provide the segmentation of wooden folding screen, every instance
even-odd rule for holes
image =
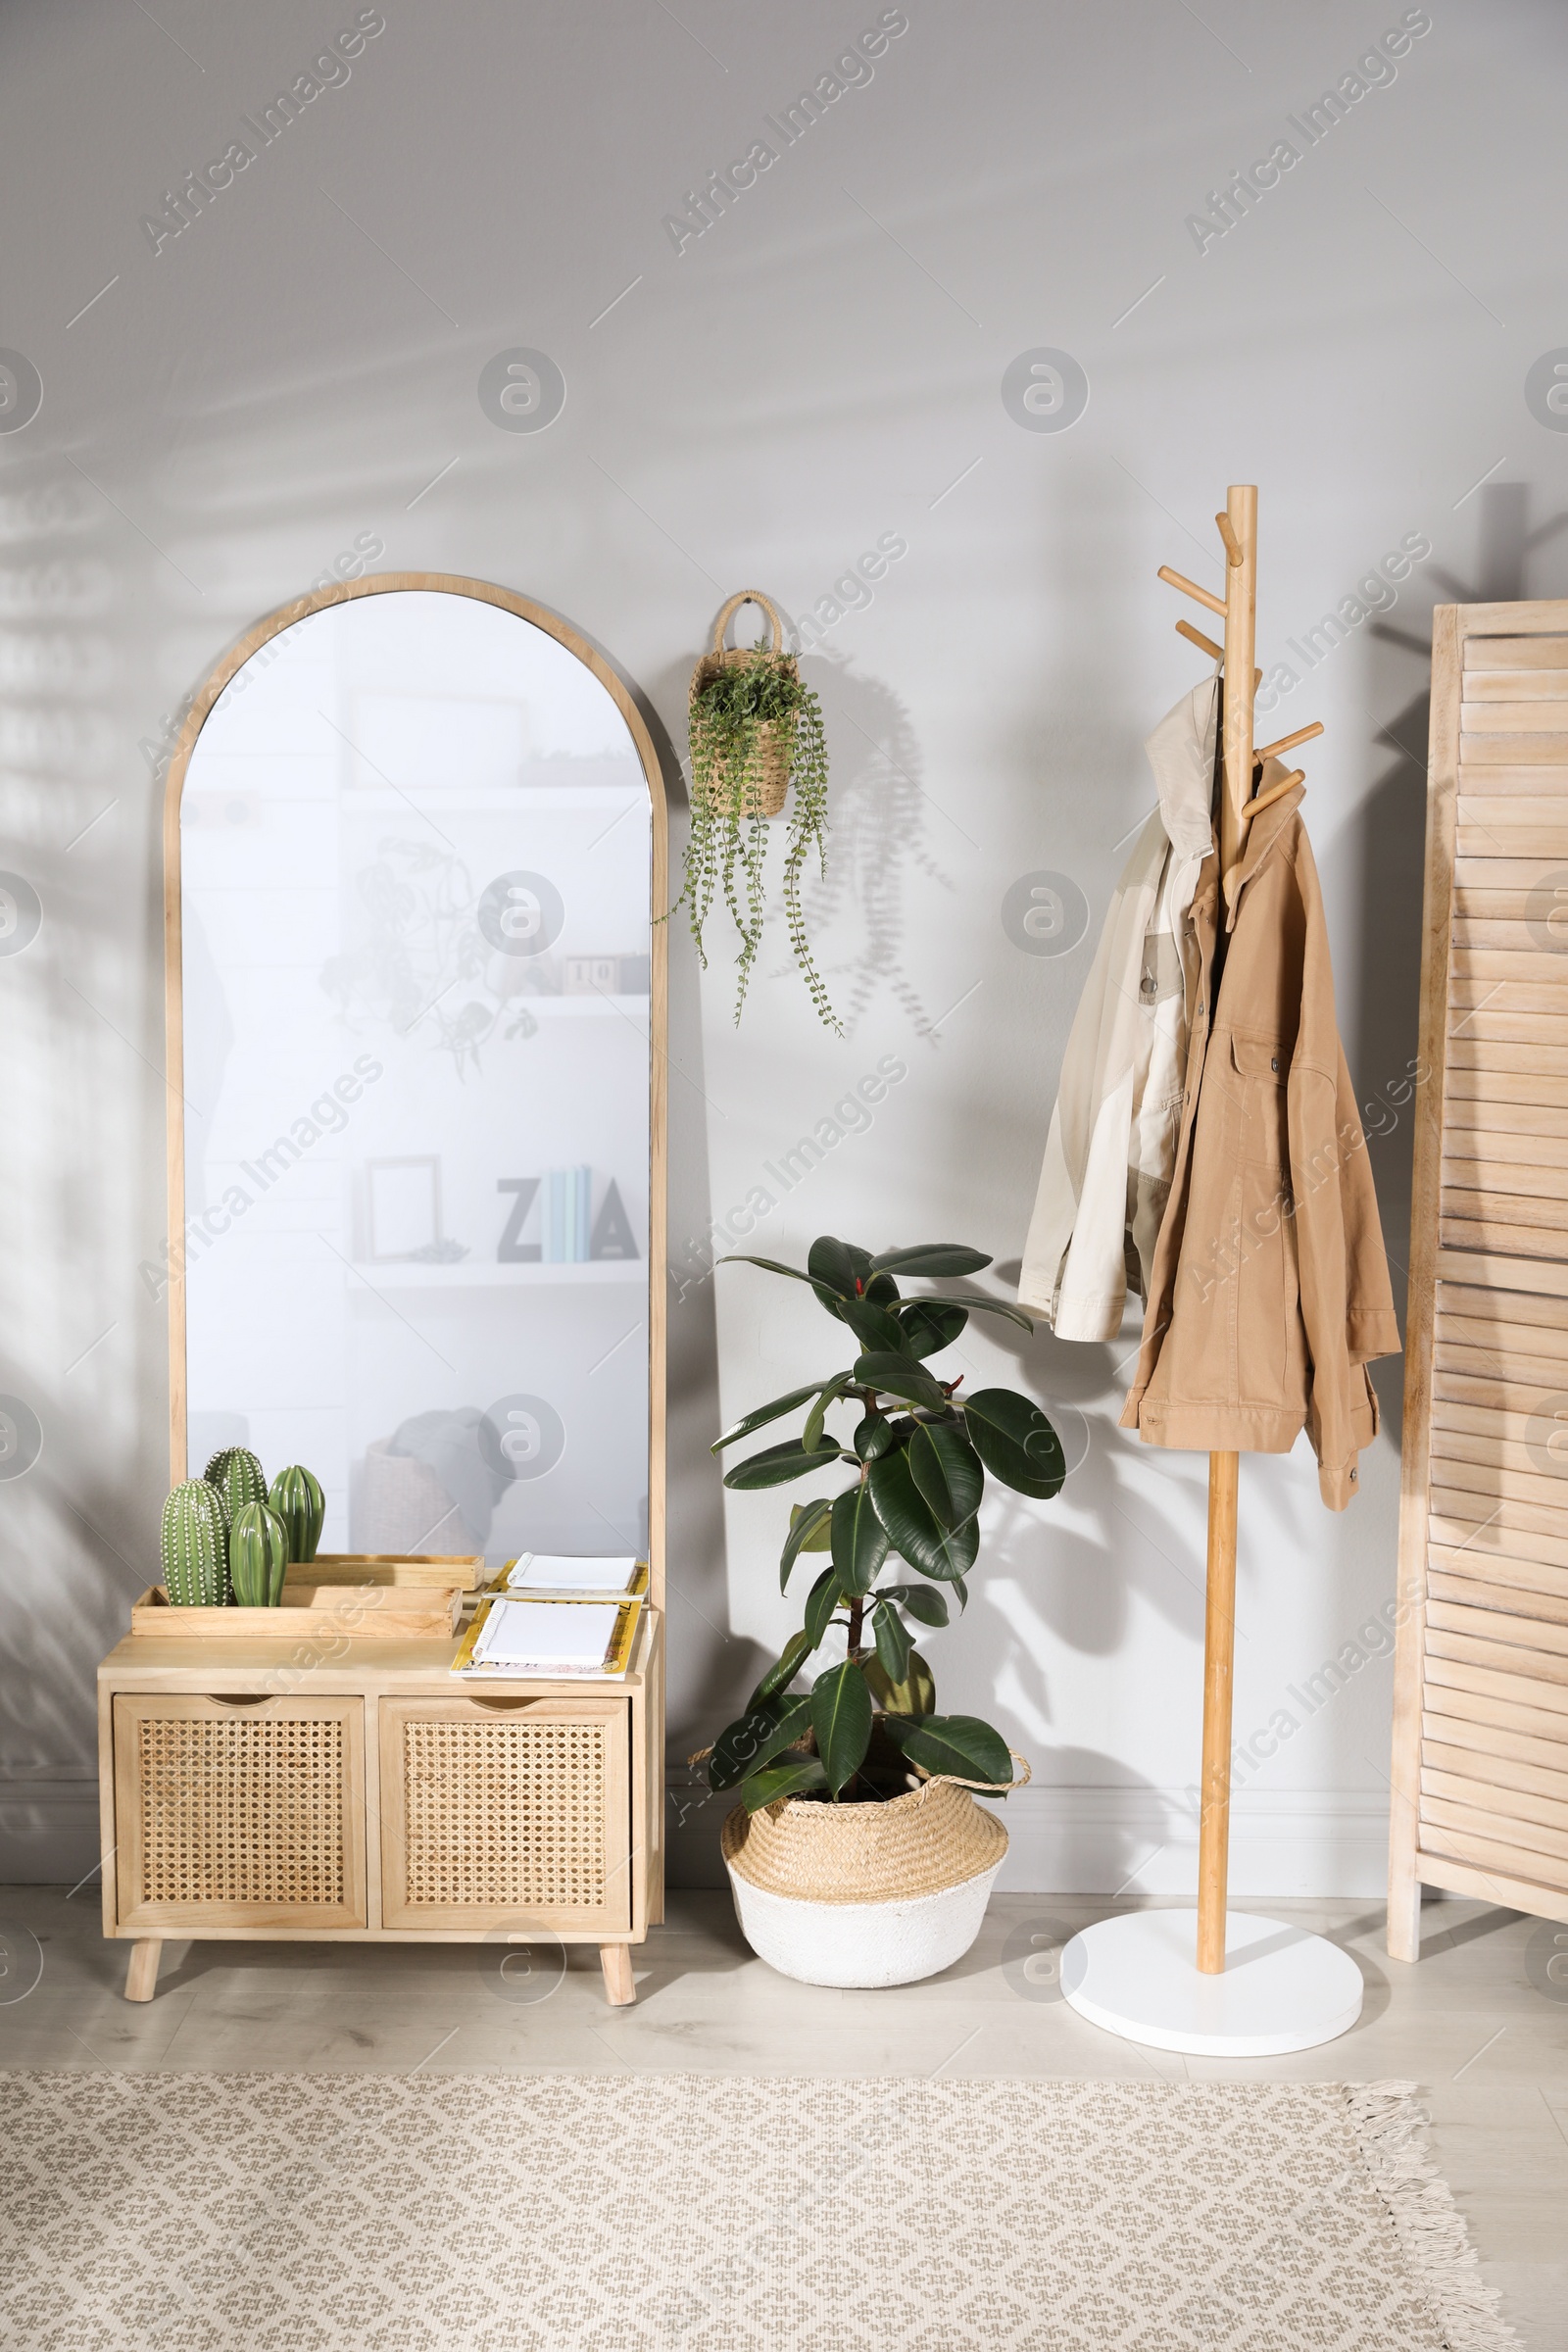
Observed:
[[[1568,601],[1441,608],[1435,612],[1420,1043],[1404,1404],[1389,1931],[1391,1955],[1418,1958],[1420,1886],[1425,1883],[1568,1922]]]

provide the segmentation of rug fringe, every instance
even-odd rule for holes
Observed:
[[[1431,2155],[1428,2116],[1417,2100],[1417,2085],[1409,2081],[1342,2084],[1353,2131],[1365,2162],[1388,2208],[1415,2282],[1429,2300],[1449,2352],[1524,2352],[1519,2337],[1500,2315],[1498,2294],[1483,2280],[1464,2221]]]

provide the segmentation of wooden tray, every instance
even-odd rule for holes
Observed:
[[[283,1603],[277,1607],[172,1606],[162,1586],[149,1587],[132,1606],[132,1637],[300,1640],[317,1639],[414,1640],[449,1637],[458,1629],[463,1593],[458,1587],[391,1587],[385,1584],[318,1586],[312,1562],[309,1576],[285,1582]]]
[[[451,1555],[318,1553],[314,1561],[300,1565],[300,1581],[312,1576],[318,1585],[372,1586],[377,1585],[414,1586],[427,1589],[455,1587],[472,1592],[486,1581],[485,1555]]]

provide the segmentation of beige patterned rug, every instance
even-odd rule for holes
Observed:
[[[1447,2188],[1433,2175],[1410,2086],[644,2077],[380,2076],[17,2071],[0,2075],[0,2343],[33,2352],[1489,2352],[1515,2344],[1483,2287]]]

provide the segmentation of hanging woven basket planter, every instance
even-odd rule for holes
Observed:
[[[796,710],[757,723],[754,744],[739,761],[730,754],[728,735],[706,706],[706,692],[720,673],[756,670],[763,663],[798,687],[800,683],[798,661],[787,650],[787,627],[775,604],[760,591],[742,591],[728,599],[715,618],[710,649],[696,663],[689,686],[689,731],[695,786],[716,807],[725,807],[739,794],[742,815],[771,817],[781,814],[787,798],[796,747],[798,714]],[[767,643],[761,648],[726,647],[725,640],[731,620],[748,602],[763,611],[768,624]]]
[[[827,768],[823,720],[817,696],[802,679],[783,614],[762,592],[748,589],[729,598],[716,616],[710,647],[697,662],[690,683],[691,825],[686,846],[684,885],[675,906],[684,905],[701,964],[707,969],[706,927],[717,899],[725,906],[739,935],[735,1017],[738,1024],[764,929],[770,822],[790,804],[782,880],[783,906],[793,957],[824,1025],[842,1035],[808,944],[800,885],[810,853],[825,875]],[[767,616],[765,643],[734,648],[725,642],[733,615],[750,602]]]
[[[1009,1846],[1002,1822],[976,1802],[971,1788],[993,1787],[936,1775],[906,1795],[881,1802],[840,1803],[787,1797],[750,1814],[739,1804],[722,1825],[721,1844],[740,1926],[753,1950],[780,1973],[806,1983],[844,1987],[878,1987],[919,1981],[945,1970],[970,1949],[979,1933],[991,1890]],[[1019,1757],[1015,1788],[1028,1783],[1030,1767]]]

